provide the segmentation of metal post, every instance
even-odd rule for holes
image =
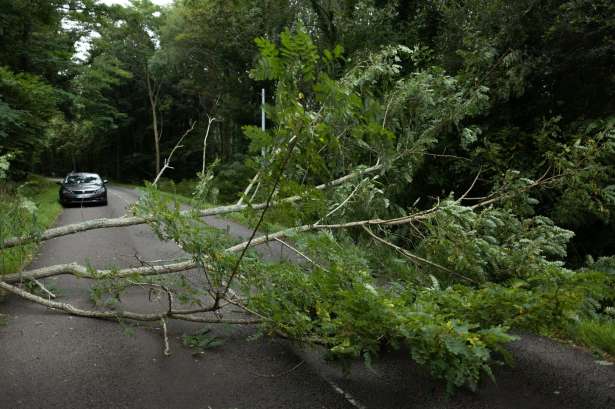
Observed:
[[[262,102],[261,109],[261,127],[262,131],[265,131],[265,90],[266,89],[262,88],[261,99],[261,104]]]

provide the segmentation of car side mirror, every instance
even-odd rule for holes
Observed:
[[[104,181],[103,179],[103,184],[105,184],[105,185],[109,183],[109,181],[105,179]]]

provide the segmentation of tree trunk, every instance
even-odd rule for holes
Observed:
[[[148,68],[146,66],[145,70],[146,76],[146,81],[149,100],[152,113],[152,122],[154,133],[155,161],[155,175],[158,175],[160,172],[160,137],[158,127],[157,109],[158,95],[158,89],[155,90],[152,84]]]
[[[121,153],[120,155],[121,146],[120,148],[121,140],[118,133],[116,137],[116,141],[115,160],[115,178],[119,181],[121,176],[120,167],[120,159]]]

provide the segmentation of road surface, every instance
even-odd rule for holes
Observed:
[[[615,409],[615,367],[602,365],[591,355],[543,338],[528,335],[511,346],[517,360],[515,368],[501,368],[496,371],[497,385],[487,380],[478,393],[462,392],[449,399],[445,398],[443,384],[432,380],[420,369],[410,363],[406,352],[388,355],[375,363],[373,372],[357,362],[349,376],[323,362],[317,350],[302,349],[281,340],[265,338],[249,339],[256,332],[254,327],[223,327],[211,325],[213,332],[224,341],[223,345],[197,357],[180,343],[181,335],[202,329],[202,325],[174,321],[170,327],[172,357],[164,357],[160,330],[154,326],[138,326],[69,316],[10,296],[0,307],[10,317],[7,325],[0,328],[0,409],[63,408],[231,409],[284,408],[434,408],[559,408]],[[160,242],[148,226],[132,226],[127,228],[102,229],[54,239],[45,243],[30,268],[75,261],[101,268],[139,266],[135,253],[142,260],[172,259],[183,255],[175,244]],[[117,217],[124,214],[127,205],[138,199],[138,193],[131,189],[110,186],[108,207],[66,208],[57,223],[62,225],[100,217]],[[89,289],[91,282],[70,277],[54,277],[46,280],[46,285],[61,289],[62,300],[90,308]],[[141,292],[128,293],[123,301],[134,309],[146,311],[152,308]],[[250,231],[242,226],[216,218],[208,218],[208,222],[244,238]],[[269,258],[290,257],[287,250],[275,243],[260,250]]]

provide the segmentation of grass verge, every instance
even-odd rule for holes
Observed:
[[[0,239],[44,230],[53,224],[63,209],[58,202],[57,192],[58,188],[55,183],[39,176],[32,176],[23,184],[18,187],[14,186],[4,186],[0,192],[1,210],[2,214],[0,222]],[[32,260],[38,249],[38,244],[34,243],[0,251],[0,275],[14,273],[19,271]],[[30,207],[29,202],[23,199],[31,201],[36,207],[35,211]]]
[[[609,355],[606,357],[611,360],[615,359],[615,320],[605,318],[603,319],[582,320],[570,326],[567,330],[567,336],[576,343],[587,347],[593,351]]]

